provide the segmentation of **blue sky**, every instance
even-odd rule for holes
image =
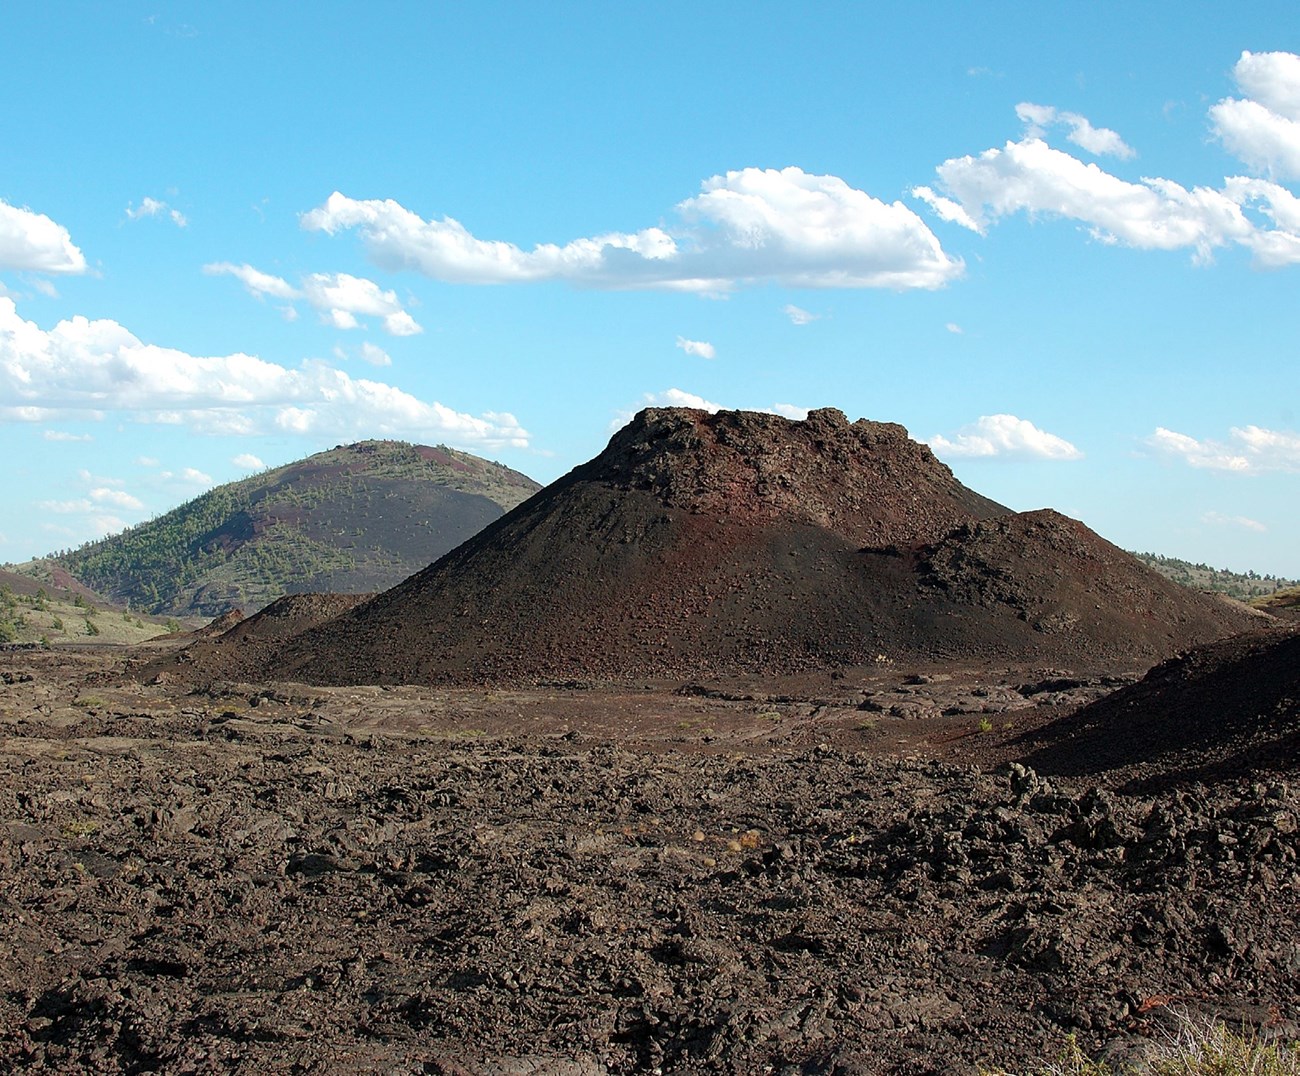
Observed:
[[[138,4],[6,4],[0,52],[0,441],[7,491],[0,514],[0,560],[15,561],[82,542],[161,513],[210,486],[341,443],[377,436],[456,445],[549,481],[596,453],[620,421],[651,402],[770,409],[796,417],[812,406],[905,425],[973,487],[1017,509],[1059,508],[1122,546],[1300,578],[1300,374],[1300,20],[1293,4],[625,3]]]

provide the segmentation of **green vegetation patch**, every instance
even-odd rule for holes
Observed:
[[[1196,563],[1152,553],[1132,553],[1138,560],[1173,581],[1198,590],[1223,594],[1241,601],[1256,604],[1255,599],[1265,598],[1288,588],[1300,586],[1300,581],[1287,579],[1273,575],[1261,575],[1253,571],[1239,573],[1224,569],[1215,569],[1204,563]]]
[[[422,568],[537,490],[538,484],[513,470],[443,446],[431,448],[390,441],[372,441],[338,448],[209,491],[164,515],[116,535],[55,555],[49,561],[117,603],[158,615],[218,615],[232,608],[257,609],[290,592],[363,592],[384,588]]]

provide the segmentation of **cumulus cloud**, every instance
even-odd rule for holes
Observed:
[[[1083,453],[1070,442],[1038,428],[1030,421],[1007,414],[981,416],[975,423],[965,426],[950,438],[937,434],[927,442],[938,456],[953,458],[983,458],[1004,457],[1055,460],[1074,460],[1082,458]]]
[[[913,211],[900,202],[885,203],[833,176],[815,175],[793,167],[780,170],[748,168],[712,177],[703,183],[699,194],[677,204],[675,225],[575,239],[564,245],[542,244],[527,251],[509,242],[479,239],[453,218],[425,220],[393,200],[355,200],[338,192],[301,218],[302,227],[331,234],[356,228],[374,261],[388,270],[410,269],[447,282],[485,284],[562,280],[577,285],[610,288],[667,288],[706,294],[723,293],[745,284],[776,282],[794,286],[909,289],[940,287],[961,274],[964,263],[946,254],[935,236]]]
[[[1193,249],[1203,261],[1214,248],[1233,242],[1248,244],[1255,229],[1235,201],[1225,193],[1201,186],[1189,190],[1167,179],[1145,179],[1139,183],[1130,183],[1031,137],[979,155],[950,159],[938,168],[941,186],[961,204],[972,227],[983,235],[992,221],[1017,212],[1062,216],[1085,223],[1098,240],[1145,249]]]
[[[1146,439],[1146,444],[1160,455],[1180,460],[1191,467],[1245,474],[1252,474],[1273,471],[1300,472],[1300,434],[1284,431],[1275,431],[1250,425],[1231,428],[1227,442],[1210,439],[1201,440],[1160,426]]]
[[[776,403],[772,409],[773,412],[786,418],[798,421],[802,421],[806,419],[811,409],[794,405],[781,403]]]
[[[72,529],[59,526],[51,526],[44,528],[54,533],[98,537],[125,529],[129,524],[114,513],[119,510],[139,514],[145,507],[140,499],[122,489],[122,480],[95,476],[83,469],[76,473],[81,482],[92,486],[84,496],[63,500],[46,500],[36,503],[38,510],[49,514],[80,517]]]
[[[362,343],[359,350],[359,355],[364,362],[377,367],[384,367],[392,365],[392,360],[389,354],[381,348],[367,341]]]
[[[699,396],[674,387],[658,394],[646,394],[644,398],[645,406],[676,407],[698,409],[713,413],[723,409],[722,405],[713,402]]]
[[[78,499],[61,501],[55,500],[48,500],[39,502],[38,507],[45,511],[61,514],[83,513],[91,510],[93,506],[87,497]]]
[[[385,330],[393,335],[406,336],[417,334],[424,331],[405,310],[393,291],[384,291],[373,281],[343,273],[335,274],[315,273],[303,279],[303,295],[314,308],[322,312],[323,318],[341,329],[358,328],[357,314],[380,318]]]
[[[793,324],[799,326],[805,325],[820,319],[821,315],[810,312],[793,304],[787,304],[783,309],[783,311]]]
[[[1266,525],[1249,517],[1228,515],[1213,510],[1204,514],[1200,519],[1205,523],[1218,526],[1230,526],[1262,533],[1268,530]]]
[[[676,347],[682,350],[688,355],[695,356],[710,360],[716,358],[716,350],[711,343],[691,340],[678,336],[676,340]]]
[[[487,412],[478,417],[457,412],[440,403],[423,401],[393,386],[366,379],[356,379],[321,362],[308,362],[293,370],[247,354],[205,357],[144,343],[115,321],[73,317],[47,331],[19,316],[11,299],[0,300],[0,420],[48,421],[51,416],[100,417],[107,411],[128,412],[141,421],[183,423],[201,432],[249,434],[276,431],[362,437],[399,436],[420,440],[431,438],[467,445],[527,447],[530,437],[511,413]]]
[[[1225,99],[1209,109],[1212,129],[1225,148],[1252,168],[1278,179],[1300,178],[1300,56],[1286,52],[1256,53],[1244,51],[1234,68],[1234,79],[1247,97]]]
[[[963,328],[958,324],[953,322],[948,322],[945,326],[946,331],[952,334],[958,335],[962,335],[964,332]]]
[[[423,329],[404,308],[394,291],[385,291],[373,281],[343,273],[335,274],[314,273],[304,277],[300,288],[277,276],[263,272],[246,263],[240,265],[222,262],[204,265],[204,272],[210,275],[230,275],[239,280],[251,294],[260,299],[267,296],[288,301],[304,299],[320,313],[323,321],[339,329],[348,330],[362,327],[357,315],[378,317],[386,331],[392,335],[407,336],[421,333]],[[287,320],[297,320],[297,309],[289,306],[282,308]]]
[[[263,469],[265,465],[259,457],[249,453],[243,453],[232,458],[232,464],[237,467],[243,470],[256,471]]]
[[[1300,200],[1271,178],[1226,177],[1221,187],[1187,187],[1167,178],[1145,177],[1132,183],[1047,144],[1046,129],[1064,124],[1069,128],[1068,139],[1094,152],[1128,157],[1133,153],[1113,131],[1093,127],[1083,116],[1024,102],[1016,110],[1028,127],[1024,137],[980,154],[949,159],[937,168],[938,184],[913,188],[912,194],[929,205],[940,218],[984,235],[997,220],[1019,212],[1078,220],[1097,241],[1150,250],[1191,250],[1197,263],[1208,263],[1216,249],[1235,245],[1249,249],[1258,268],[1277,268],[1300,263]],[[1288,53],[1244,54],[1236,69],[1237,84],[1258,98],[1224,100],[1210,110],[1211,122],[1221,141],[1250,165],[1273,176],[1300,176],[1300,57]]]
[[[1075,113],[1057,110],[1053,107],[1024,102],[1016,106],[1016,114],[1027,126],[1027,135],[1041,139],[1048,127],[1061,126],[1068,128],[1067,140],[1095,155],[1110,155],[1125,159],[1135,156],[1135,151],[1127,145],[1119,134],[1111,129],[1094,127],[1087,118]]]
[[[0,271],[5,269],[60,274],[77,274],[86,272],[86,261],[80,249],[72,243],[69,231],[48,217],[25,208],[14,207],[0,199]]]
[[[921,185],[912,189],[912,195],[927,203],[941,219],[958,225],[981,234],[985,232],[985,225],[966,211],[962,205],[952,199],[939,194],[929,186]]]
[[[161,472],[159,477],[164,480],[176,482],[183,485],[199,488],[205,488],[211,486],[214,481],[212,476],[198,469],[191,467],[187,467],[178,472],[167,470]]]
[[[168,203],[147,196],[142,199],[141,204],[138,208],[129,203],[125,213],[129,219],[136,220],[162,216],[172,221],[177,227],[182,228],[187,227],[188,221],[184,214],[168,205]]]
[[[259,298],[267,296],[280,299],[291,300],[300,298],[302,293],[296,288],[280,277],[265,273],[246,263],[239,265],[227,262],[204,264],[203,272],[210,275],[231,275],[241,282],[249,293]]]
[[[100,487],[90,490],[90,498],[97,504],[111,506],[115,508],[136,510],[144,508],[143,503],[137,498],[124,490]]]

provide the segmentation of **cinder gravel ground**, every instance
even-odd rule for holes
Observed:
[[[1039,672],[882,674],[872,683],[836,681],[780,695],[749,689],[358,689],[219,684],[202,691],[132,680],[114,652],[0,652],[0,1056],[9,1068],[52,1073],[632,1073],[636,1072],[961,1073],[992,1065],[1018,1070],[1057,1051],[1068,1034],[1112,1058],[1138,1055],[1170,1004],[1295,1037],[1300,951],[1296,765],[1123,795],[1113,774],[1050,778],[1006,762],[1046,720],[1114,686]]]

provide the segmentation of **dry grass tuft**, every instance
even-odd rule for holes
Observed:
[[[1163,1041],[1157,1041],[1148,1059],[1116,1069],[1107,1063],[1088,1059],[1072,1036],[1063,1055],[1055,1061],[1027,1071],[1023,1076],[1300,1076],[1300,1043],[1263,1042],[1253,1031],[1236,1033],[1221,1023],[1180,1014],[1173,1029],[1166,1032]],[[1005,1070],[985,1071],[982,1076],[1014,1076]]]

